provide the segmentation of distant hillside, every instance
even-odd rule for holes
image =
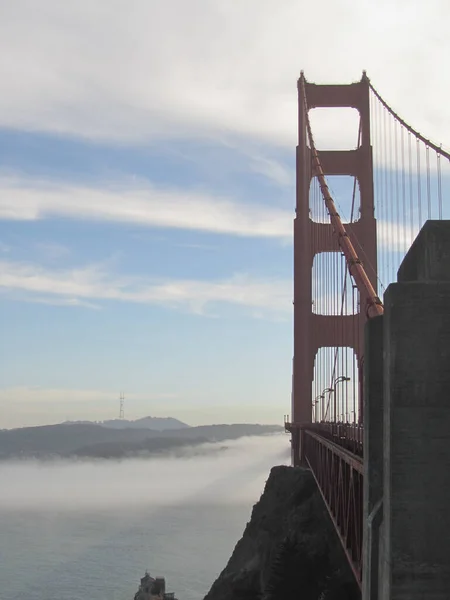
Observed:
[[[236,439],[247,436],[258,436],[272,434],[282,431],[282,427],[278,426],[250,424],[237,424],[233,425],[215,425],[192,427],[185,429],[161,433],[142,441],[132,441],[104,442],[86,446],[70,453],[70,455],[97,458],[119,458],[136,456],[144,454],[154,454],[189,446],[194,446],[208,442],[213,443]]]
[[[153,455],[199,445],[208,442],[208,438],[200,438],[186,439],[174,437],[158,436],[135,442],[110,442],[95,444],[77,449],[76,451],[69,453],[69,457],[105,459],[118,459],[135,457]]]
[[[193,446],[207,442],[219,442],[247,436],[265,435],[282,431],[282,427],[250,424],[214,425],[195,427],[187,427],[163,431],[130,428],[122,429],[109,428],[99,424],[83,423],[66,424],[65,424],[0,431],[0,460],[15,458],[38,458],[78,456],[102,458],[115,458],[157,453],[187,446]]]
[[[68,421],[63,424],[77,425],[82,424],[90,424],[99,425],[107,428],[116,429],[148,429],[158,431],[174,430],[176,429],[189,428],[190,426],[179,420],[171,417],[161,418],[148,416],[135,420],[117,419],[98,422],[81,421],[72,422]]]
[[[75,424],[62,424],[0,431],[0,459],[15,457],[42,457],[52,455],[64,455],[74,451],[82,446],[104,442],[139,441],[149,438],[152,434],[156,435],[160,432],[152,432],[147,429],[137,430],[130,429],[116,430],[89,423]]]
[[[148,417],[141,418],[133,421],[129,421],[124,419],[122,420],[117,419],[104,421],[100,424],[105,427],[117,429],[131,428],[136,429],[147,429],[159,431],[173,430],[189,428],[190,426],[183,422],[171,417],[164,418],[152,417],[148,416]]]
[[[258,436],[283,431],[283,427],[276,425],[242,424],[217,424],[215,425],[208,425],[192,427],[186,429],[178,430],[176,433],[178,438],[195,438],[199,436],[206,438],[211,442],[217,442],[225,440],[237,439],[241,437],[250,436]]]

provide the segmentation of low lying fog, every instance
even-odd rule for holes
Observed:
[[[290,463],[289,437],[284,433],[270,436],[242,438],[238,440],[205,445],[202,449],[207,451],[223,447],[227,449],[199,456],[173,457],[159,457],[144,459],[132,459],[119,462],[108,461],[86,462],[16,462],[0,463],[0,478],[3,483],[0,498],[0,509],[103,509],[115,509],[122,506],[156,506],[194,502],[207,504],[230,503],[252,503],[257,501],[272,466]]]

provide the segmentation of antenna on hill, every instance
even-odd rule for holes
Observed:
[[[120,395],[120,404],[119,415],[119,419],[123,420],[124,418],[124,403],[125,399],[124,392],[121,392]]]

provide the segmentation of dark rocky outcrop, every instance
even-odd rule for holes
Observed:
[[[272,469],[263,494],[253,509],[251,518],[226,567],[213,585],[204,600],[359,600],[359,592],[339,541],[311,473],[301,468],[279,466]]]

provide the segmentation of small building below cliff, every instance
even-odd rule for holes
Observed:
[[[152,578],[147,571],[141,581],[138,592],[135,595],[134,600],[176,600],[174,593],[166,593],[165,588],[165,579],[160,577]]]

